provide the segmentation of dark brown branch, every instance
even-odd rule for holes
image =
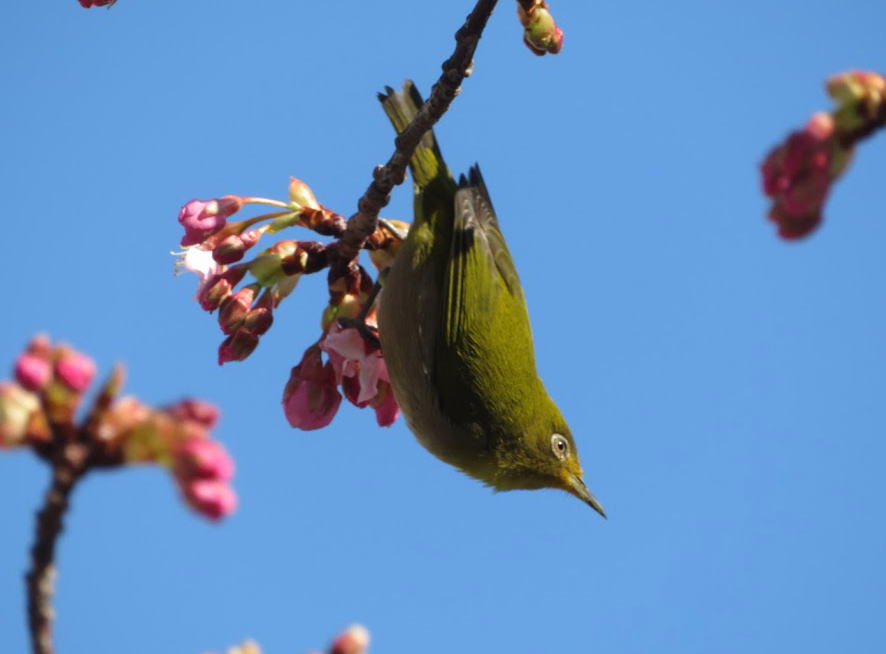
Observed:
[[[33,654],[53,654],[52,634],[53,610],[51,604],[53,594],[55,571],[54,562],[56,542],[63,528],[63,519],[69,504],[69,498],[76,484],[87,471],[88,449],[79,443],[68,443],[59,453],[52,466],[52,479],[42,507],[37,515],[35,541],[31,551],[31,565],[26,577],[28,618]]]
[[[358,202],[358,212],[349,218],[344,234],[336,245],[337,255],[341,261],[349,261],[355,258],[366,240],[376,229],[379,211],[388,204],[391,189],[403,182],[407,165],[421,137],[438,122],[458,93],[460,85],[467,75],[478,43],[489,18],[498,0],[479,0],[465,22],[455,35],[456,45],[454,52],[442,65],[442,74],[433,87],[430,96],[413,120],[395,140],[396,150],[386,164],[375,169],[372,182]]]

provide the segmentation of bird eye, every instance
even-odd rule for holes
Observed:
[[[551,444],[553,453],[560,459],[562,460],[567,457],[569,450],[569,444],[565,437],[560,434],[554,433],[551,438]]]

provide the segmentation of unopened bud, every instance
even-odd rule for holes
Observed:
[[[369,632],[362,625],[352,625],[336,638],[330,649],[330,654],[364,654],[368,647],[370,640]]]
[[[226,338],[219,347],[218,356],[218,361],[219,365],[233,361],[241,361],[245,359],[254,351],[258,344],[259,340],[258,336],[244,329],[239,329]]]
[[[90,385],[96,373],[96,367],[94,361],[84,354],[61,346],[58,350],[58,357],[55,362],[55,373],[57,378],[70,389],[78,393],[84,392]]]
[[[246,251],[257,243],[261,236],[261,230],[257,229],[247,231],[241,234],[232,234],[226,237],[216,245],[212,252],[214,260],[220,264],[226,265],[235,263],[243,258]]]
[[[52,377],[52,367],[47,357],[38,356],[29,352],[26,352],[17,359],[15,366],[15,376],[17,381],[24,389],[34,392],[40,392],[46,385]]]
[[[261,297],[254,308],[249,311],[243,321],[243,328],[257,335],[261,335],[267,332],[273,322],[273,315],[272,311],[274,303],[273,295],[266,291]]]
[[[231,334],[240,327],[249,312],[258,287],[255,283],[242,288],[234,294],[228,297],[221,303],[218,316],[218,322],[221,329],[225,334]]]
[[[292,203],[302,208],[320,209],[321,207],[309,186],[300,180],[291,177],[289,188],[289,196]]]

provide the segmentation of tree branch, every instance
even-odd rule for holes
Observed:
[[[81,444],[71,443],[59,451],[59,455],[53,462],[51,483],[42,507],[37,515],[35,541],[31,550],[31,566],[26,576],[28,618],[33,654],[53,654],[52,634],[53,609],[51,604],[54,586],[55,569],[54,564],[55,548],[58,537],[62,531],[64,515],[69,505],[69,498],[76,484],[87,471],[87,449]]]
[[[403,182],[407,165],[422,136],[438,122],[458,93],[460,85],[469,72],[474,53],[489,18],[498,0],[478,0],[472,12],[468,15],[464,24],[455,35],[456,45],[454,52],[442,65],[442,74],[433,87],[430,95],[413,120],[395,140],[396,149],[386,164],[375,169],[372,182],[358,202],[358,212],[349,218],[345,232],[335,247],[337,256],[342,261],[346,262],[355,258],[366,240],[376,229],[379,211],[388,204],[391,190]]]

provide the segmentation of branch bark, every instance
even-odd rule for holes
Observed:
[[[421,137],[439,121],[459,91],[459,87],[469,72],[475,50],[491,14],[498,0],[478,0],[472,12],[468,15],[464,24],[455,34],[456,46],[453,53],[442,65],[442,73],[432,89],[431,94],[414,119],[395,140],[396,149],[386,164],[375,169],[372,182],[358,202],[358,211],[349,218],[346,229],[336,247],[336,254],[340,261],[351,261],[356,257],[368,237],[376,230],[379,211],[388,204],[391,190],[404,181],[407,165]]]
[[[35,541],[31,550],[31,565],[26,577],[28,618],[33,654],[53,654],[52,629],[53,611],[51,602],[54,588],[55,568],[54,563],[56,542],[63,529],[63,519],[69,505],[69,498],[75,486],[87,471],[87,451],[81,444],[72,443],[62,450],[52,466],[52,479],[42,507],[37,515]]]

